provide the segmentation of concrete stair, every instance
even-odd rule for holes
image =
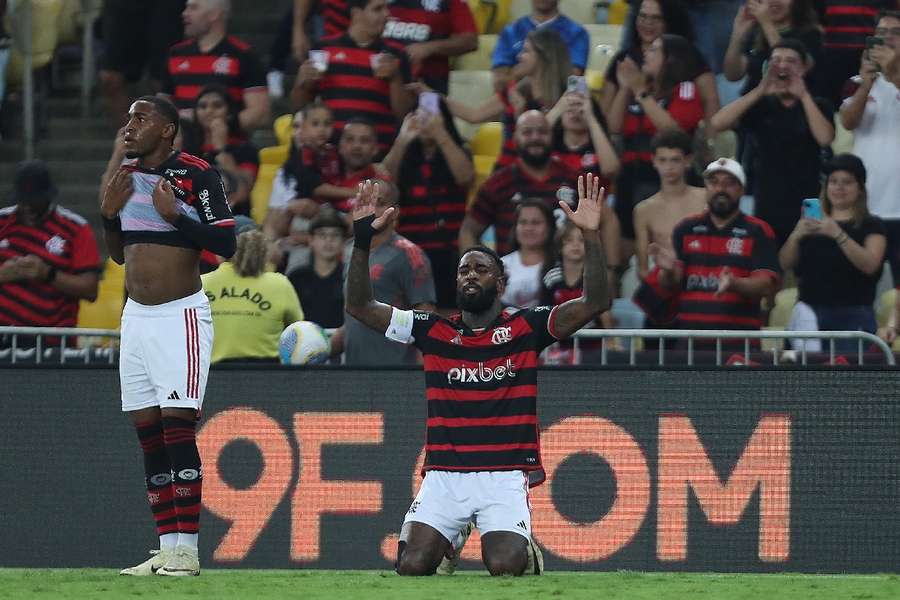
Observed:
[[[53,178],[60,190],[60,203],[87,218],[94,226],[99,240],[101,236],[98,203],[99,181],[110,155],[114,131],[105,116],[98,100],[94,101],[91,117],[82,120],[79,94],[80,70],[77,61],[71,61],[72,54],[77,57],[78,53],[66,48],[66,61],[60,61],[55,80],[62,90],[51,92],[46,100],[44,114],[36,147],[36,156],[48,162]],[[252,44],[262,59],[265,67],[268,63],[267,54],[280,22],[290,4],[289,0],[242,0],[233,3],[231,32]],[[0,206],[8,205],[16,163],[25,156],[21,136],[21,106],[10,106],[13,115],[7,120],[13,127],[6,139],[0,141]],[[274,135],[265,131],[254,134],[254,140],[260,147],[274,143]],[[276,116],[281,112],[274,108]]]

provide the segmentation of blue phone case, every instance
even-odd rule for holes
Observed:
[[[823,216],[820,200],[817,198],[809,198],[804,200],[803,201],[803,215],[805,218],[817,220],[822,220]]]

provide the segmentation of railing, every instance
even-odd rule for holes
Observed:
[[[835,342],[841,340],[857,340],[857,361],[859,365],[864,365],[865,345],[873,345],[881,351],[887,364],[893,366],[897,365],[891,347],[880,338],[870,333],[858,331],[818,331],[812,332],[790,331],[670,330],[643,329],[582,329],[573,336],[576,356],[580,351],[580,341],[586,339],[601,339],[601,365],[609,365],[609,339],[627,339],[628,365],[637,366],[637,339],[658,339],[659,343],[657,365],[666,365],[664,340],[677,339],[687,340],[687,366],[695,366],[695,345],[697,340],[715,340],[715,366],[722,366],[723,340],[743,340],[743,356],[745,365],[751,361],[751,340],[780,339],[828,340],[829,346],[829,362],[834,364],[836,356]],[[68,337],[84,338],[85,348],[90,349],[96,346],[89,342],[94,338],[120,339],[119,331],[106,329],[25,327],[0,326],[0,338],[7,336],[11,338],[11,363],[17,363],[17,357],[22,350],[18,348],[18,336],[35,336],[35,361],[41,365],[43,361],[44,336],[61,338],[60,345],[59,362],[64,365],[68,359],[79,358],[85,363],[90,363],[90,352],[65,348]],[[800,355],[800,365],[807,366],[809,353],[804,345],[799,351],[792,351]],[[771,352],[773,365],[777,366],[782,363],[781,354],[777,350]],[[102,358],[113,364],[115,352],[109,348]]]
[[[29,359],[33,353],[35,364],[44,364],[44,351],[50,349],[45,342],[44,337],[60,338],[58,361],[51,361],[63,364],[79,361],[88,364],[95,361],[91,359],[92,355],[96,356],[109,364],[114,364],[117,352],[112,348],[97,349],[91,341],[95,338],[100,339],[105,338],[118,340],[120,336],[119,331],[106,329],[0,326],[0,340],[7,336],[11,342],[9,350],[10,362],[14,364]],[[35,343],[33,348],[20,348],[19,343],[19,336],[33,336]],[[77,348],[70,348],[65,344],[69,338],[83,338],[84,346]],[[0,357],[5,352],[0,349]]]
[[[745,364],[750,362],[751,348],[751,340],[774,339],[793,339],[828,340],[830,362],[834,364],[836,356],[835,342],[839,340],[857,340],[857,360],[860,365],[864,364],[864,344],[873,344],[883,353],[886,363],[892,366],[896,364],[894,355],[888,344],[878,337],[870,333],[858,331],[748,331],[700,330],[624,329],[583,329],[575,334],[575,352],[577,356],[580,351],[580,340],[589,339],[601,339],[601,365],[607,365],[609,350],[607,340],[613,338],[628,340],[629,365],[636,366],[637,346],[636,342],[639,338],[659,340],[658,357],[658,366],[666,365],[665,357],[666,349],[663,340],[672,339],[687,340],[687,366],[693,366],[696,341],[700,339],[704,340],[715,340],[715,366],[722,366],[723,340],[743,340],[743,355]],[[805,343],[802,348],[794,352],[800,356],[800,364],[804,366],[808,365],[808,353]],[[777,366],[782,362],[778,350],[771,352],[773,365]]]

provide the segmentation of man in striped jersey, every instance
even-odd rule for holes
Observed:
[[[354,209],[354,247],[347,278],[346,310],[355,318],[394,341],[414,344],[423,352],[428,404],[425,477],[404,521],[410,524],[407,544],[399,558],[397,571],[402,575],[432,575],[461,529],[473,520],[481,532],[485,565],[492,575],[523,575],[532,523],[527,495],[529,476],[542,476],[536,401],[538,355],[545,347],[576,332],[598,313],[608,309],[610,303],[605,256],[598,231],[601,224],[603,193],[596,176],[579,177],[577,210],[560,201],[561,210],[583,231],[586,249],[584,296],[552,308],[544,306],[526,310],[504,309],[499,301],[505,288],[504,268],[496,253],[484,247],[469,248],[460,259],[457,274],[457,303],[462,313],[450,320],[430,312],[400,309],[374,301],[369,277],[368,256],[372,237],[389,222],[393,208],[376,208],[377,187],[368,182],[360,186]]]
[[[124,266],[128,298],[122,316],[119,368],[122,406],[134,425],[143,451],[148,498],[161,544],[148,561],[122,571],[121,575],[144,576],[155,574],[174,576],[199,575],[198,538],[202,482],[202,468],[194,434],[207,379],[212,347],[212,320],[208,301],[201,284],[199,269],[201,249],[228,258],[235,252],[234,223],[219,174],[205,161],[172,148],[179,124],[177,109],[170,101],[154,96],[143,96],[131,106],[128,122],[122,131],[126,160],[109,180],[100,205],[109,257]]]

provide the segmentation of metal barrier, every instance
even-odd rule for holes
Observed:
[[[715,339],[715,366],[722,366],[722,340],[743,340],[743,356],[746,364],[750,361],[750,341],[766,339],[826,339],[829,343],[829,362],[834,363],[836,357],[835,342],[839,340],[857,340],[857,364],[864,365],[864,343],[873,344],[882,352],[886,363],[892,366],[897,364],[890,346],[880,338],[870,333],[857,331],[762,331],[628,329],[582,329],[573,336],[576,356],[580,351],[580,339],[601,339],[601,365],[608,365],[608,339],[628,338],[629,365],[637,366],[637,338],[659,339],[660,343],[658,351],[658,366],[666,365],[664,339],[683,339],[687,341],[687,366],[694,366],[695,341]],[[0,326],[0,336],[11,336],[12,363],[17,363],[18,336],[35,336],[36,363],[42,363],[42,352],[43,336],[61,337],[60,363],[66,363],[66,339],[70,337],[120,339],[119,330],[101,329],[28,327]],[[807,366],[809,353],[804,345],[802,349],[796,352],[800,357],[800,365]],[[777,366],[781,363],[780,352],[772,351],[772,365]],[[114,352],[108,352],[108,361],[111,365],[114,361]],[[84,362],[89,363],[89,356],[85,353]],[[86,347],[90,348],[94,345],[87,342]]]
[[[58,364],[65,364],[74,360],[80,360],[87,364],[92,363],[91,356],[95,345],[89,342],[95,338],[108,338],[118,340],[120,336],[119,330],[102,329],[47,327],[34,327],[0,326],[0,338],[7,336],[12,340],[9,350],[11,363],[15,364],[34,355],[34,363],[39,364],[44,364],[45,344],[44,337],[60,337],[59,359]],[[94,354],[109,364],[114,364],[117,353],[113,348],[106,348]],[[19,347],[19,336],[32,336],[36,339],[34,348],[23,349]],[[72,337],[83,338],[86,343],[83,348],[67,348],[66,343],[67,339]],[[0,350],[0,356],[4,351]]]
[[[601,365],[608,365],[608,345],[606,340],[612,338],[628,338],[629,365],[636,366],[636,339],[641,338],[659,339],[660,343],[658,351],[658,365],[665,365],[665,345],[662,341],[668,339],[685,339],[687,343],[687,366],[694,366],[695,340],[715,340],[715,366],[722,366],[722,340],[744,340],[743,352],[745,363],[750,361],[750,340],[775,339],[828,339],[830,363],[834,363],[836,357],[835,342],[839,340],[857,340],[857,358],[859,366],[864,364],[864,342],[873,344],[884,354],[885,362],[893,367],[896,363],[894,355],[887,343],[875,335],[860,331],[753,331],[702,330],[627,329],[582,329],[574,335],[576,356],[580,351],[579,339],[601,339]],[[800,354],[801,365],[807,366],[808,353],[805,343],[800,351],[794,351]],[[773,366],[780,365],[780,352],[772,351]]]

